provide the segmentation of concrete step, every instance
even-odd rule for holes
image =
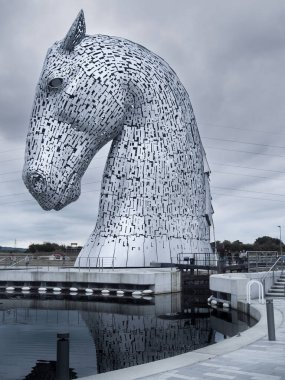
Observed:
[[[272,285],[271,290],[275,289],[281,291],[285,291],[285,290],[284,286],[275,286],[277,285],[273,286]]]
[[[278,293],[274,292],[274,293],[269,292],[265,294],[267,295],[265,296],[274,297],[280,297],[284,298],[285,296],[285,294],[283,293]]]
[[[268,291],[273,292],[278,292],[283,293],[281,292],[285,293],[284,288],[275,288],[273,287]]]
[[[283,296],[281,297],[285,296],[285,293],[283,292],[272,292],[270,291],[266,294],[273,296]]]

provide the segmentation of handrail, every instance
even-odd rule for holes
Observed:
[[[21,262],[25,260],[25,258],[23,258],[18,261],[16,261],[12,264],[7,267],[9,268],[15,266],[15,265],[20,263]]]
[[[178,252],[176,256],[176,263],[179,264],[183,263],[186,261],[190,262],[193,260],[196,265],[202,265],[217,266],[218,258],[216,254],[217,253],[203,252],[205,253],[193,252]]]
[[[259,303],[263,304],[264,302],[264,291],[263,286],[261,282],[262,281],[256,280],[250,280],[247,284],[247,303],[250,304],[251,302],[251,286],[255,284],[259,285],[258,286],[258,291],[259,295],[258,297],[259,299]]]
[[[114,262],[115,256],[112,257],[108,256],[102,256],[90,258],[90,256],[82,256],[77,259],[77,265],[73,267],[80,269],[78,270],[89,268],[89,272],[91,268],[98,268],[100,272],[101,271],[106,268],[111,268],[114,270]],[[107,267],[106,262],[111,264]],[[83,263],[85,264],[83,266],[82,262]]]
[[[284,264],[284,260],[283,256],[279,256],[277,260],[275,262],[271,267],[260,280],[262,282],[266,279],[269,274],[281,259],[283,260],[283,266]]]

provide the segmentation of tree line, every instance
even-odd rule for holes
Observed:
[[[220,241],[216,241],[216,246],[217,252],[221,255],[231,253],[236,253],[244,251],[280,251],[280,239],[274,238],[267,236],[263,236],[256,239],[252,244],[248,243],[244,243],[238,240],[232,242],[228,240]],[[285,252],[285,245],[281,242],[282,247],[282,251]]]
[[[34,244],[34,243],[29,245],[27,252],[32,253],[50,253],[55,252],[66,253],[71,251],[72,250],[79,250],[83,247],[77,246],[76,248],[69,246],[64,245],[60,245],[56,243],[49,242],[45,242],[41,244]]]
[[[245,251],[280,251],[280,239],[274,238],[268,236],[264,236],[256,239],[252,244],[248,243],[244,243],[238,240],[232,242],[228,240],[220,241],[216,241],[217,252],[221,255],[229,253],[235,253]],[[50,242],[45,242],[41,244],[31,244],[28,249],[28,252],[32,253],[55,252],[61,252],[63,253],[70,252],[70,250],[75,250],[73,247]],[[285,246],[282,241],[282,251],[285,252]],[[76,247],[76,250],[79,250],[83,247]],[[212,244],[212,245],[214,249],[214,244]]]

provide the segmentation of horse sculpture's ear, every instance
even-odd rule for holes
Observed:
[[[61,46],[63,50],[69,51],[69,52],[74,50],[75,46],[78,45],[85,36],[86,30],[84,15],[83,10],[81,10],[69,30],[64,40],[63,41]]]

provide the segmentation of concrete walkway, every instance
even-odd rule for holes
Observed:
[[[127,380],[182,380],[220,379],[237,380],[241,379],[252,380],[274,380],[285,379],[285,299],[274,299],[274,308],[276,332],[276,341],[268,341],[267,332],[267,326],[266,309],[265,305],[254,304],[254,307],[260,312],[261,316],[260,322],[253,327],[238,336],[228,339],[216,344],[188,353],[146,364],[106,373],[82,378],[81,380],[118,380],[122,379]]]

